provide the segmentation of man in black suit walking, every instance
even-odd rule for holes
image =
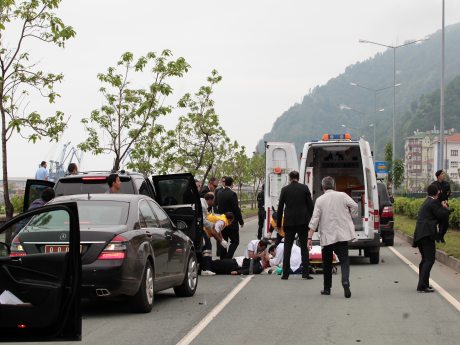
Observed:
[[[419,265],[419,281],[417,287],[417,291],[422,293],[435,292],[429,285],[430,272],[435,260],[436,245],[435,241],[438,235],[437,230],[437,226],[448,220],[450,211],[446,200],[440,202],[438,199],[439,191],[436,185],[432,184],[427,187],[428,196],[420,208],[418,214],[414,236],[413,247],[418,247],[421,254],[422,259]]]
[[[281,279],[288,279],[290,270],[290,260],[291,252],[295,237],[295,234],[298,234],[300,244],[302,260],[302,278],[307,279],[314,279],[309,274],[309,254],[307,244],[307,237],[308,227],[313,211],[313,204],[309,188],[305,185],[299,183],[299,173],[293,170],[289,175],[290,184],[282,188],[280,196],[277,214],[277,227],[281,229],[283,218],[283,210],[284,212],[284,224],[285,238],[283,264],[283,274]]]
[[[224,188],[218,193],[216,197],[218,201],[218,213],[223,214],[227,212],[233,212],[236,221],[234,221],[222,231],[222,236],[227,242],[230,238],[230,244],[228,250],[218,244],[218,252],[221,259],[228,258],[232,258],[239,244],[239,225],[244,226],[244,222],[242,216],[240,208],[238,204],[238,199],[236,193],[231,188],[233,184],[233,178],[226,176]]]

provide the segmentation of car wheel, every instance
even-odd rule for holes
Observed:
[[[384,244],[387,246],[393,246],[394,244],[394,238],[390,238],[392,239],[386,239],[384,240]]]
[[[373,264],[378,264],[379,262],[379,253],[381,252],[377,251],[375,252],[370,252],[369,255],[370,263]]]
[[[154,271],[151,262],[147,260],[144,270],[141,283],[138,292],[132,298],[131,307],[134,312],[143,313],[147,313],[151,311],[153,306],[154,298]]]
[[[196,258],[195,253],[191,252],[189,256],[185,274],[184,279],[181,285],[174,287],[174,291],[176,296],[183,297],[189,297],[194,295],[197,288],[198,282],[198,267]]]

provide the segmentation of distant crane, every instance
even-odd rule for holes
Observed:
[[[68,149],[71,143],[72,142],[66,142],[63,146],[63,148],[58,159],[59,160],[50,160],[49,180],[54,182],[65,175],[68,164],[76,160],[78,163],[79,168],[83,157],[83,152],[78,152],[78,150],[73,146]]]

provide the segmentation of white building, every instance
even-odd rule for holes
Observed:
[[[451,179],[455,182],[460,183],[459,174],[459,167],[460,158],[459,154],[460,150],[460,133],[455,134],[451,135],[445,137],[445,147],[444,167],[447,166],[447,173]],[[439,141],[437,137],[434,143],[434,162],[437,162],[438,158],[439,146]]]

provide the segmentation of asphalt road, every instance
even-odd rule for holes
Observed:
[[[460,343],[460,312],[454,305],[460,301],[460,275],[441,264],[436,263],[432,272],[432,279],[447,292],[440,291],[430,294],[416,294],[417,273],[388,248],[382,247],[380,265],[369,265],[367,258],[353,257],[351,261],[351,299],[345,299],[340,284],[340,273],[334,276],[331,296],[321,296],[322,276],[316,274],[314,280],[303,280],[293,275],[286,281],[282,281],[279,276],[261,275],[247,277],[235,276],[224,276],[200,277],[197,294],[191,298],[176,298],[171,290],[156,295],[154,310],[149,314],[132,314],[124,302],[84,303],[82,344],[118,345],[163,344],[176,344],[188,336],[182,344],[326,344],[456,344]],[[256,237],[256,221],[248,221],[241,231],[241,244],[236,253],[240,255],[248,241]],[[419,256],[415,250],[397,239],[394,248],[418,266]],[[203,320],[211,321],[193,333],[188,333]],[[234,290],[243,280],[246,284],[236,295]],[[445,299],[446,293],[450,294],[452,304]],[[350,255],[357,255],[357,251],[351,251]],[[235,296],[230,300],[232,289]]]

